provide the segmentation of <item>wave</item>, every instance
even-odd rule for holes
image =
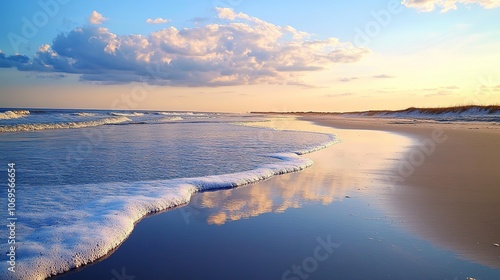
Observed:
[[[112,117],[106,118],[90,121],[74,122],[58,123],[38,123],[24,124],[8,125],[0,126],[0,132],[18,132],[31,131],[51,129],[65,129],[78,128],[91,127],[110,124],[117,124],[129,121],[131,121],[129,118],[122,116],[118,117]]]
[[[157,112],[157,114],[162,115],[166,115],[171,116],[169,115],[178,116],[183,116],[181,115],[188,116],[204,116],[208,115],[203,113],[185,112]]]
[[[162,122],[179,121],[184,119],[181,117],[175,116],[173,117],[163,117],[156,120],[153,122]]]
[[[145,216],[151,213],[162,211],[188,203],[194,193],[209,190],[234,188],[267,179],[276,175],[299,171],[305,169],[313,164],[312,160],[298,156],[308,151],[303,150],[289,153],[278,153],[270,156],[281,160],[280,162],[265,164],[258,168],[253,170],[228,174],[201,177],[151,181],[106,183],[75,186],[66,186],[67,190],[118,189],[123,191],[119,194],[103,197],[73,209],[65,209],[51,213],[51,219],[56,219],[59,223],[37,227],[37,230],[19,242],[18,251],[20,265],[16,269],[16,279],[43,279],[90,263],[104,256],[117,247],[130,235],[136,223]],[[335,140],[334,136],[330,136],[330,141],[308,149],[312,151],[334,144]],[[64,189],[64,185],[57,189]],[[38,221],[40,217],[34,217]]]
[[[26,110],[16,110],[12,111],[8,111],[1,113],[0,114],[0,120],[13,119],[24,117],[30,114],[30,111]]]
[[[142,116],[145,114],[143,113],[138,112],[128,113],[112,112],[109,114],[116,116],[122,116],[129,117]]]
[[[304,149],[296,151],[295,153],[298,155],[302,155],[314,152],[328,147],[341,142],[341,140],[336,138],[334,135],[329,135],[330,139],[328,142],[315,146],[308,147]],[[323,133],[319,133],[317,134],[321,134]]]
[[[86,117],[95,116],[98,114],[94,113],[80,112],[76,112],[78,113],[73,113],[73,115],[77,116]]]

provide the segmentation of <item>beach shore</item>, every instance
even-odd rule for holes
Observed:
[[[127,240],[113,253],[95,264],[61,275],[55,279],[99,279],[110,278],[121,272],[142,279],[156,279],[167,275],[177,279],[293,279],[300,276],[286,272],[295,265],[307,265],[319,238],[330,238],[337,246],[324,261],[315,261],[315,269],[309,269],[307,275],[319,279],[341,278],[347,279],[464,279],[469,276],[478,279],[495,279],[500,273],[495,264],[497,248],[491,245],[495,230],[475,221],[475,233],[466,227],[469,216],[449,226],[437,224],[447,218],[462,218],[460,211],[466,206],[451,203],[465,198],[462,189],[446,188],[433,192],[432,185],[419,186],[418,178],[425,166],[432,169],[428,163],[434,155],[442,156],[444,161],[450,155],[444,147],[454,142],[455,131],[444,129],[446,141],[437,144],[432,155],[402,182],[393,181],[399,167],[418,146],[417,141],[431,137],[437,126],[433,124],[413,125],[395,125],[386,120],[339,118],[324,116],[306,116],[306,122],[287,117],[255,124],[285,130],[305,130],[336,134],[342,141],[330,147],[304,156],[314,161],[314,165],[300,172],[284,174],[253,184],[233,189],[196,193],[188,205],[140,220]],[[473,251],[459,243],[472,241],[458,239],[475,234]],[[469,213],[481,215],[482,204],[477,202]],[[496,211],[484,216],[493,222]],[[477,245],[477,240],[485,240],[482,247]],[[274,137],[271,129],[265,137]],[[490,205],[489,211],[495,211],[495,205]]]
[[[318,114],[306,114],[303,118],[319,124],[342,129],[356,129],[389,131],[412,137],[416,140],[394,167],[393,174],[397,176],[387,181],[393,187],[382,189],[378,194],[384,202],[382,205],[390,215],[404,221],[404,227],[432,242],[455,252],[467,259],[495,268],[500,268],[500,248],[494,245],[500,243],[500,221],[497,216],[500,211],[500,175],[498,164],[500,160],[500,125],[488,123],[442,123],[425,121],[347,117]],[[341,138],[343,130],[337,130]]]

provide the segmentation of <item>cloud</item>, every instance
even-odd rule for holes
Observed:
[[[39,79],[61,79],[66,77],[66,75],[62,74],[53,73],[49,74],[37,74],[35,77]]]
[[[472,4],[476,4],[482,6],[483,8],[490,9],[500,7],[500,2],[497,0],[403,0],[401,3],[407,7],[414,8],[421,12],[429,12],[433,11],[437,8],[440,8],[442,13],[446,12],[450,10],[454,10],[458,9],[457,4],[463,4],[467,5]]]
[[[425,97],[430,97],[443,96],[447,96],[453,94],[453,92],[448,90],[441,90],[443,91],[434,92],[436,93],[426,94]]]
[[[357,77],[343,77],[345,78],[340,78],[339,81],[344,82],[349,82],[353,80],[360,79]]]
[[[481,92],[484,91],[500,91],[500,84],[498,85],[481,85],[479,88],[479,89]]]
[[[396,77],[384,74],[380,74],[378,75],[369,76],[361,77],[354,77],[356,76],[350,77],[344,77],[339,79],[340,82],[349,82],[353,80],[362,79],[371,79],[369,78],[384,79],[394,78]]]
[[[20,67],[23,65],[27,64],[30,60],[31,59],[27,56],[21,55],[13,55],[7,56],[2,52],[0,50],[0,68],[5,68]]]
[[[90,15],[88,18],[88,21],[92,24],[97,25],[101,24],[108,19],[106,18],[104,18],[103,15],[94,10]]]
[[[354,94],[350,92],[346,92],[344,93],[328,94],[325,95],[325,97],[331,98],[331,97],[335,98],[336,97],[340,97],[353,96]]]
[[[209,22],[207,21],[211,20],[207,17],[194,17],[196,18],[192,18],[190,21],[196,24],[200,24],[205,22]]]
[[[424,91],[449,91],[461,89],[457,86],[440,86],[442,87],[427,88],[421,89]]]
[[[372,76],[372,78],[381,79],[385,79],[394,78],[396,77],[384,74],[379,74],[381,75],[376,75]]]
[[[261,84],[286,84],[307,85],[301,79],[306,73],[328,68],[339,63],[352,63],[360,60],[370,51],[365,48],[359,48],[348,42],[342,42],[335,38],[328,38],[323,40],[311,39],[311,35],[288,26],[278,26],[230,9],[218,8],[218,24],[208,23],[203,26],[179,29],[170,27],[144,35],[116,35],[106,28],[93,26],[81,27],[55,37],[51,46],[47,45],[41,46],[33,59],[27,63],[15,66],[21,71],[30,71],[71,73],[80,75],[80,80],[104,83],[122,83],[143,81],[156,84],[178,86],[215,86]]]
[[[158,18],[154,19],[148,18],[146,21],[146,23],[151,24],[164,24],[170,22],[170,20],[168,19]]]

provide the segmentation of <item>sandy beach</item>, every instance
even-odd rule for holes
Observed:
[[[397,176],[396,182],[389,180],[393,187],[380,190],[379,194],[384,201],[383,206],[389,214],[404,221],[404,227],[439,246],[452,250],[467,259],[496,268],[500,268],[500,248],[493,245],[500,243],[500,221],[497,216],[500,211],[500,174],[497,169],[500,158],[500,125],[487,123],[442,123],[422,121],[313,115],[309,114],[303,118],[320,124],[343,129],[356,129],[389,131],[413,137],[415,141],[412,146],[394,167],[394,172]],[[438,133],[441,141],[433,142],[433,133]],[[342,137],[343,130],[338,130],[338,134]],[[431,141],[436,146],[431,148]]]

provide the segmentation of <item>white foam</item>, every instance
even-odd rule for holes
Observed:
[[[340,143],[341,140],[336,138],[334,135],[328,135],[330,139],[329,140],[329,141],[321,145],[308,147],[302,150],[296,151],[295,153],[299,155],[303,155],[305,154],[314,152],[328,147],[332,145]]]
[[[159,112],[157,113],[161,115],[165,115],[172,116],[170,115],[177,116],[204,116],[208,115],[203,113],[185,112]]]
[[[15,110],[13,111],[8,111],[1,113],[0,114],[0,119],[6,120],[7,119],[15,119],[19,118],[24,117],[30,114],[30,112],[26,110]]]
[[[145,114],[143,113],[138,112],[128,113],[112,112],[109,114],[116,116],[134,117],[138,116],[142,116]]]
[[[76,112],[78,113],[75,113],[72,115],[84,117],[96,116],[98,114],[94,113],[80,112]]]
[[[171,117],[164,117],[154,120],[154,122],[165,122],[178,121],[183,120],[183,118],[178,116],[173,116]]]
[[[128,117],[120,116],[118,117],[113,117],[98,119],[99,120],[76,122],[54,123],[32,123],[0,126],[0,132],[11,132],[30,131],[52,129],[59,129],[80,128],[97,126],[109,124],[116,124],[131,121]]]
[[[18,241],[16,273],[7,275],[19,279],[43,279],[92,262],[105,255],[115,248],[129,236],[136,222],[149,213],[160,211],[188,203],[193,193],[201,191],[236,187],[266,179],[275,175],[298,171],[311,166],[313,161],[297,155],[307,151],[299,151],[292,153],[279,153],[271,156],[281,160],[280,162],[267,164],[253,170],[229,174],[192,178],[150,181],[91,184],[75,186],[55,186],[43,191],[53,193],[62,198],[53,203],[58,207],[51,207],[51,213],[31,211],[26,210],[19,214],[20,221],[33,221],[34,225],[20,225],[26,235]],[[91,200],[78,206],[70,201],[70,196],[64,195],[65,190],[86,193],[99,199]],[[332,136],[332,141],[309,149],[309,152],[335,143]],[[112,190],[113,195],[99,196],[101,190]],[[2,262],[2,271],[6,271],[7,262]],[[43,207],[32,205],[28,207]],[[0,244],[0,249],[5,249]]]

